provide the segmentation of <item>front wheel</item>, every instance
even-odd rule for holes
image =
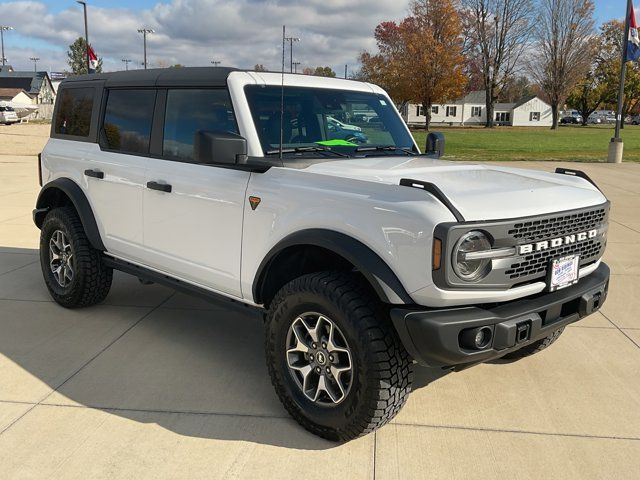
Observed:
[[[270,306],[266,320],[266,358],[272,382],[281,401],[290,414],[304,427],[315,434],[332,441],[346,441],[373,431],[391,420],[403,406],[411,390],[412,378],[412,363],[381,305],[354,274],[338,272],[324,272],[306,275],[294,280],[282,288]]]

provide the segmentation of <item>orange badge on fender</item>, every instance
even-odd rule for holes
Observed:
[[[252,210],[256,210],[261,201],[261,197],[251,196],[249,198],[250,205],[252,209]]]

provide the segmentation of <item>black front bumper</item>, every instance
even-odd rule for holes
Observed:
[[[425,310],[398,308],[391,310],[391,318],[407,350],[418,363],[434,367],[462,367],[495,359],[545,337],[558,329],[582,319],[599,309],[606,299],[609,283],[610,269],[602,262],[596,270],[573,286],[551,293],[544,293],[507,303],[480,307],[466,307]],[[486,326],[491,332],[491,340],[484,349],[464,348],[461,344],[462,331]]]

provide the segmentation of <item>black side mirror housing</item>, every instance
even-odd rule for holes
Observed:
[[[443,156],[445,152],[445,138],[443,133],[437,132],[433,132],[428,134],[426,142],[426,148],[425,153],[429,155],[433,155],[439,158]]]
[[[197,164],[222,164],[233,165],[246,162],[247,156],[247,142],[245,138],[237,134],[224,132],[198,131],[195,136],[194,143],[194,159]]]

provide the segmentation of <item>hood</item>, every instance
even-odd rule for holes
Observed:
[[[399,186],[400,180],[404,178],[433,183],[440,188],[467,221],[495,220],[540,215],[603,204],[606,200],[603,194],[586,180],[572,176],[539,171],[480,164],[444,161],[426,157],[393,157],[374,157],[316,163],[306,168],[306,171],[320,174],[380,183],[398,185],[398,188],[411,188]]]

